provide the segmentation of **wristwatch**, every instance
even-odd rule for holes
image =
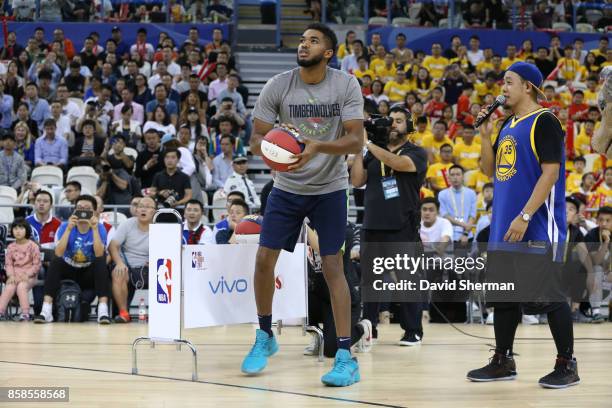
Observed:
[[[526,211],[521,211],[520,214],[523,220],[523,221],[528,222],[531,220],[531,215],[525,212]]]

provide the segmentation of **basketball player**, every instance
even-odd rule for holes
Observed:
[[[321,378],[324,384],[332,386],[348,386],[360,380],[357,361],[350,354],[351,331],[350,296],[343,269],[341,248],[344,242],[347,211],[348,173],[344,155],[360,153],[363,145],[363,101],[359,85],[356,78],[327,66],[335,51],[337,43],[335,33],[323,24],[311,24],[301,38],[297,56],[298,67],[273,77],[264,87],[253,110],[254,130],[251,140],[251,152],[261,154],[260,144],[262,139],[273,127],[276,120],[299,133],[305,146],[301,154],[296,155],[298,161],[289,168],[289,172],[277,173],[266,206],[255,267],[254,286],[260,328],[256,333],[256,342],[242,363],[242,372],[249,374],[258,373],[265,368],[268,358],[278,351],[278,345],[271,329],[274,286],[274,270],[281,249],[293,251],[305,217],[309,218],[314,229],[318,232],[324,277],[329,288],[336,330],[338,348],[333,369]]]
[[[516,62],[509,67],[504,76],[503,93],[506,98],[506,106],[513,114],[504,121],[498,134],[491,140],[492,126],[490,118],[481,126],[482,138],[482,169],[485,174],[494,177],[494,194],[489,243],[489,261],[487,270],[502,277],[529,272],[530,286],[537,287],[539,282],[553,297],[544,300],[562,299],[563,295],[559,295],[563,249],[567,231],[565,213],[565,176],[564,133],[558,120],[551,112],[538,104],[538,97],[546,98],[539,88],[543,80],[542,75],[536,66],[522,62]],[[532,303],[494,303],[494,327],[496,343],[495,353],[488,366],[468,372],[467,378],[473,381],[510,380],[516,378],[516,367],[512,351],[515,333],[523,312],[528,315],[546,313],[557,350],[557,357],[553,372],[540,379],[538,384],[547,388],[563,388],[579,383],[576,360],[573,356],[573,331],[570,307],[566,301]],[[544,243],[545,253],[533,253],[535,249],[527,243]],[[525,242],[520,247],[515,242]],[[479,115],[484,116],[486,108]]]

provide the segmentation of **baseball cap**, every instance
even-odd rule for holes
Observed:
[[[114,135],[110,140],[110,145],[112,145],[116,143],[117,141],[121,140],[125,142],[125,138],[121,135]]]
[[[520,61],[512,64],[507,70],[508,71],[513,72],[519,75],[520,77],[529,82],[533,85],[539,97],[544,100],[548,100],[541,88],[543,82],[543,78],[542,74],[539,69],[535,65]]]
[[[233,163],[239,163],[248,161],[247,157],[245,155],[241,154],[238,154],[240,155],[236,155],[233,159]]]
[[[174,136],[171,134],[167,133],[161,138],[161,142],[160,140],[162,146],[169,141],[174,139]]]
[[[119,27],[117,26],[113,26],[111,30],[111,32],[119,32],[121,31]]]
[[[576,197],[572,195],[568,196],[567,196],[565,200],[568,203],[572,203],[575,207],[577,211],[580,209],[581,201]]]

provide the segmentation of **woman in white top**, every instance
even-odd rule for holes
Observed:
[[[145,122],[143,129],[143,133],[146,133],[148,129],[154,129],[163,134],[170,134],[174,136],[176,135],[176,129],[170,122],[170,117],[164,107],[160,105],[158,105],[153,112],[153,120]]]
[[[133,109],[131,105],[124,105],[121,110],[121,120],[112,122],[111,131],[113,135],[121,134],[126,142],[127,146],[135,148],[140,152],[144,147],[140,123],[135,120],[131,120]]]
[[[388,102],[389,100],[388,96],[383,94],[384,85],[383,84],[380,80],[374,80],[371,85],[371,89],[372,93],[371,94],[367,96],[367,98],[372,100],[378,105],[380,101],[384,100]]]

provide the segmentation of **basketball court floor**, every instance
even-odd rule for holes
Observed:
[[[552,369],[556,355],[547,325],[520,326],[515,351],[519,376],[515,381],[491,383],[470,383],[465,378],[466,372],[487,362],[493,340],[470,337],[460,333],[448,325],[425,325],[424,344],[412,348],[395,346],[402,333],[397,325],[380,325],[379,340],[370,354],[358,354],[362,378],[361,383],[345,388],[326,388],[318,380],[332,365],[331,358],[320,364],[316,358],[302,355],[303,348],[310,342],[299,327],[284,327],[279,338],[281,349],[270,361],[263,374],[248,378],[240,373],[239,367],[254,338],[254,326],[248,325],[183,331],[183,336],[194,343],[198,350],[199,382],[191,382],[191,354],[187,347],[179,351],[172,345],[139,346],[139,376],[131,375],[131,343],[137,337],[146,335],[146,326],[137,324],[100,326],[94,323],[37,325],[17,322],[0,324],[0,386],[70,386],[70,403],[50,403],[49,406],[122,408],[133,407],[284,407],[462,407],[537,407],[612,408],[612,341],[593,340],[597,338],[612,339],[612,323],[575,325],[576,349],[582,385],[562,390],[541,389],[536,381]],[[493,337],[493,327],[474,324],[457,326],[473,335]],[[1,407],[43,407],[47,404],[0,403]]]

